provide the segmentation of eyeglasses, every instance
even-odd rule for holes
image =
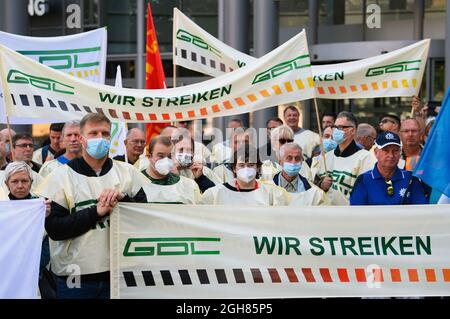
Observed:
[[[385,124],[389,122],[389,123],[396,124],[396,122],[390,119],[382,119],[380,122],[380,124]]]
[[[34,148],[34,145],[32,144],[15,144],[15,147],[24,148],[28,148],[26,147],[33,148]]]
[[[339,126],[334,125],[330,127],[333,129],[344,130],[344,129],[349,128],[354,128],[354,126],[352,125],[337,125]]]
[[[387,193],[389,196],[393,196],[394,194],[394,190],[393,185],[391,180],[387,180],[385,181],[386,185],[386,189]]]
[[[291,139],[287,139],[281,138],[278,140],[280,144],[291,143],[295,140]]]

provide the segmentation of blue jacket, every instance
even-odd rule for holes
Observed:
[[[412,172],[397,168],[391,178],[393,189],[394,190],[393,195],[389,195],[387,190],[388,186],[384,178],[379,172],[376,163],[373,169],[362,174],[357,178],[350,196],[350,205],[399,205],[424,204],[428,204],[428,200],[425,195],[425,190],[420,180],[412,176]]]

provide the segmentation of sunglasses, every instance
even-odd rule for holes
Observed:
[[[291,143],[295,140],[291,139],[286,139],[282,138],[278,140],[280,144]]]
[[[387,180],[385,181],[386,185],[386,189],[387,193],[389,196],[393,196],[394,194],[394,190],[393,185],[391,180]]]
[[[380,124],[385,124],[389,122],[389,123],[396,124],[396,122],[392,120],[388,119],[384,119],[380,121]]]

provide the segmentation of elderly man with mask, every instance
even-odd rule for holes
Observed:
[[[262,163],[261,172],[261,180],[266,181],[271,181],[275,174],[279,173],[282,169],[279,163],[279,152],[281,147],[285,144],[294,142],[294,134],[292,130],[289,126],[285,125],[281,125],[272,130],[271,135],[271,144],[274,151],[276,155],[277,161],[266,160]],[[301,169],[300,174],[309,180],[311,180],[311,174],[309,165],[305,163]]]
[[[282,145],[279,151],[280,164],[283,170],[274,176],[273,181],[276,185],[282,187],[293,196],[292,200],[296,202],[296,205],[321,205],[326,203],[325,195],[323,191],[303,177],[300,173],[304,160],[301,148],[297,143],[287,143]]]
[[[402,146],[399,137],[396,133],[387,131],[380,134],[376,140],[376,144],[375,155],[378,161],[372,169],[362,174],[357,178],[350,196],[350,205],[388,205],[427,204],[428,202],[425,195],[425,191],[421,182],[416,177],[412,176],[412,172],[397,168],[400,159]]]
[[[141,172],[149,179],[144,188],[148,202],[155,203],[188,204],[195,204],[199,202],[200,198],[200,189],[194,180],[175,174],[174,162],[172,158],[173,150],[173,145],[169,137],[163,136],[159,136],[151,139],[148,147],[149,159],[149,164],[147,168]]]
[[[82,118],[80,124],[81,142],[83,149],[81,157],[76,158],[52,172],[40,185],[37,194],[52,200],[51,208],[53,213],[46,219],[45,226],[50,239],[51,257],[51,269],[58,277],[58,298],[81,298],[85,299],[102,298],[110,298],[110,253],[109,249],[110,233],[109,216],[118,202],[147,202],[143,186],[148,182],[132,165],[118,161],[114,161],[108,157],[110,144],[111,128],[111,121],[101,113],[90,113]],[[78,265],[81,285],[78,289],[67,285],[69,276],[73,275],[72,265]]]
[[[184,137],[175,143],[173,151],[174,151],[174,164],[176,173],[181,176],[194,180],[198,185],[202,193],[207,189],[213,187],[217,184],[221,184],[215,173],[210,169],[202,164],[202,162],[197,160],[194,155],[195,144],[193,138],[184,138]]]
[[[343,111],[337,116],[333,130],[333,139],[339,146],[333,151],[326,153],[325,158],[327,171],[325,171],[325,165],[321,165],[318,175],[321,179],[318,186],[327,193],[331,189],[338,191],[348,199],[357,177],[361,174],[373,168],[374,160],[369,151],[358,148],[354,139],[356,133],[357,121],[354,115],[349,112]]]
[[[65,124],[62,130],[62,144],[65,149],[65,153],[53,160],[48,161],[44,163],[38,174],[44,178],[57,168],[61,166],[66,164],[72,160],[81,156],[82,152],[82,147],[80,139],[80,122],[76,120],[70,121]]]

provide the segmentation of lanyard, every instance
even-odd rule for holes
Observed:
[[[235,180],[235,187],[239,193],[241,191],[239,186],[237,180]],[[259,182],[255,181],[255,189],[253,190],[257,190],[259,187],[258,183]]]

